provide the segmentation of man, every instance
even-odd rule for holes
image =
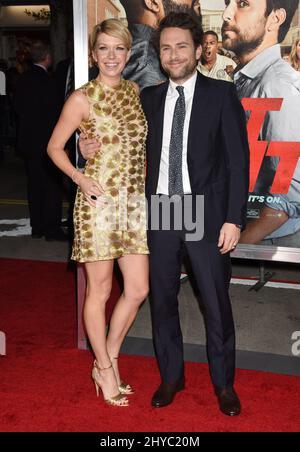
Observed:
[[[248,192],[249,152],[244,111],[235,93],[234,84],[211,79],[198,74],[197,65],[201,54],[202,30],[196,20],[187,13],[171,13],[161,21],[158,32],[161,62],[170,79],[163,84],[145,89],[142,93],[142,101],[149,127],[147,146],[147,169],[146,192],[151,211],[148,241],[150,252],[151,290],[152,294],[151,304],[154,341],[162,382],[152,399],[152,407],[163,407],[172,403],[176,393],[184,388],[183,340],[180,327],[177,298],[180,286],[181,262],[181,250],[186,248],[205,307],[205,318],[207,329],[207,345],[210,371],[221,411],[230,416],[238,415],[241,409],[238,397],[234,389],[235,357],[235,335],[230,301],[228,293],[231,269],[229,252],[237,245],[240,235],[240,229],[244,226]],[[196,226],[204,222],[204,240],[192,241],[188,239],[186,228],[177,228],[172,219],[170,228],[151,228],[154,206],[158,201],[163,205],[173,204],[175,211],[178,202],[181,209],[193,217],[199,194],[205,196],[204,216],[196,218]],[[81,150],[87,158],[92,157],[97,147],[92,151],[88,147]]]
[[[7,95],[6,80],[7,78],[8,64],[5,59],[0,59],[0,115],[1,119],[0,126],[0,165],[1,167],[4,161],[4,149],[10,135],[10,111],[9,98]]]
[[[58,110],[61,112],[66,101],[75,89],[74,55],[74,37],[72,32],[68,38],[68,58],[58,62],[54,75],[60,105]],[[68,212],[68,219],[62,224],[68,226],[68,230],[70,241],[73,239],[73,212],[77,189],[76,185],[71,181],[69,184],[67,192],[69,205]],[[82,167],[81,162],[82,158],[80,152],[77,158],[76,134],[74,134],[67,143],[66,148],[68,150],[68,154],[74,166]],[[83,164],[84,167],[85,162]]]
[[[299,120],[300,114],[300,76],[281,58],[280,45],[289,30],[292,20],[299,4],[299,0],[249,0],[245,2],[233,0],[226,2],[226,8],[223,14],[224,21],[222,30],[223,46],[237,54],[241,64],[234,76],[234,80],[240,98],[283,98],[283,104],[280,111],[271,111],[267,113],[264,124],[258,139],[263,141],[300,142],[300,136]],[[269,199],[265,204],[260,213],[260,218],[251,221],[242,235],[241,243],[258,243],[263,239],[268,239],[266,243],[285,246],[299,247],[300,241],[300,162],[299,160],[288,194],[274,195],[274,202],[270,202],[273,196],[268,193],[278,166],[278,157],[266,157],[264,161],[254,191],[258,195],[267,195]]]
[[[61,174],[52,163],[47,155],[47,145],[59,116],[59,104],[54,83],[49,76],[48,70],[52,64],[52,60],[49,46],[41,42],[35,42],[31,50],[32,68],[23,74],[18,81],[15,98],[15,106],[18,119],[18,138],[19,148],[24,156],[28,180],[28,199],[32,232],[32,238],[36,239],[45,236],[47,241],[64,241],[68,239],[61,228],[62,200]]]
[[[74,57],[73,51],[68,58],[59,62],[57,66],[55,71],[54,76],[55,81],[59,98],[59,110],[62,111],[65,102],[75,89]],[[70,157],[73,164],[76,165],[76,138],[74,134],[67,144],[67,148],[69,152]],[[69,44],[70,50],[71,52],[71,44]]]
[[[167,14],[172,11],[176,12],[183,11],[200,16],[200,0],[120,0],[125,10],[130,30],[133,37],[133,44],[131,57],[123,74],[124,78],[135,81],[139,86],[141,90],[148,86],[156,85],[166,80],[166,77],[162,70],[157,53],[152,42],[154,33],[160,20]]]
[[[208,31],[204,33],[203,44],[202,42],[203,51],[199,63],[198,68],[199,72],[206,76],[217,79],[232,82],[233,80],[231,75],[233,71],[236,67],[236,63],[230,58],[224,55],[220,55],[218,52],[218,36],[216,32],[212,31]]]

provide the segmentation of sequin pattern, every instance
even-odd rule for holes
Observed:
[[[94,79],[79,90],[87,97],[90,105],[90,114],[89,119],[81,124],[80,130],[90,138],[96,139],[99,143],[99,149],[94,158],[88,161],[85,168],[85,175],[99,182],[105,193],[105,198],[94,208],[88,204],[79,187],[77,193],[74,211],[74,239],[72,259],[81,262],[90,262],[114,259],[130,254],[148,254],[146,231],[145,186],[145,144],[147,133],[147,123],[137,94],[131,82],[123,80],[118,88],[111,88]]]

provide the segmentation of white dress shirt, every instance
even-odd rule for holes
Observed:
[[[170,79],[170,82],[166,98],[164,115],[163,136],[161,157],[159,177],[157,190],[157,194],[169,195],[169,152],[173,118],[176,104],[179,94],[176,88],[178,85]],[[184,194],[191,194],[191,188],[187,160],[188,143],[189,127],[192,109],[194,95],[197,78],[197,70],[194,75],[182,85],[184,87],[184,91],[186,107],[186,112],[183,137],[183,149],[182,164],[183,184]]]

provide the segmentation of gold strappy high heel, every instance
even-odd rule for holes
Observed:
[[[92,378],[94,382],[97,395],[98,398],[99,396],[99,390],[100,388],[104,396],[103,390],[101,386],[101,378],[100,372],[105,371],[112,369],[112,365],[106,368],[101,369],[98,365],[97,361],[95,359],[92,374]],[[121,407],[125,407],[129,406],[129,402],[125,395],[121,393],[121,391],[115,396],[107,398],[109,399],[104,399],[107,404],[109,405]]]
[[[121,381],[119,386],[118,387],[121,394],[126,395],[133,395],[135,393],[133,389],[128,383]],[[118,357],[113,357],[115,358],[109,358],[112,360],[118,360]]]

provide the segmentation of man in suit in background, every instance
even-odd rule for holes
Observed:
[[[180,284],[182,250],[186,250],[202,297],[207,334],[207,349],[211,377],[222,413],[232,416],[238,415],[242,409],[234,388],[235,360],[235,332],[230,300],[228,291],[231,275],[230,252],[236,247],[245,224],[249,181],[249,152],[245,113],[235,91],[234,84],[206,77],[197,72],[197,65],[201,55],[203,32],[197,20],[187,13],[171,13],[161,21],[158,31],[161,63],[170,80],[160,85],[149,87],[142,91],[141,98],[148,124],[146,194],[150,211],[148,241],[150,253],[151,305],[154,343],[162,381],[152,400],[152,406],[157,408],[166,406],[173,402],[176,393],[185,388],[184,371],[183,342],[178,309],[178,296]],[[85,158],[92,158],[99,145],[81,140],[81,150]],[[197,209],[198,199],[204,196],[204,214],[199,217]],[[204,232],[203,238],[196,232],[203,222]],[[186,223],[194,223],[196,231],[192,232]],[[163,224],[163,216],[170,221],[170,228]],[[163,214],[155,227],[159,208]],[[184,227],[178,227],[184,215]],[[171,209],[166,214],[165,208]]]
[[[65,102],[75,89],[75,79],[74,56],[74,36],[72,32],[68,37],[67,47],[68,49],[68,57],[58,63],[54,73],[54,78],[57,88],[60,106],[59,107],[60,111],[62,110]]]
[[[74,92],[75,88],[74,40],[74,36],[73,33],[69,35],[68,42],[68,58],[65,59],[59,62],[54,73],[54,78],[59,98],[59,111],[61,112],[67,99]],[[70,244],[73,240],[74,233],[73,216],[74,205],[77,191],[77,188],[72,181],[67,180],[65,184],[68,202],[69,202],[68,215],[66,222],[63,222],[64,227],[67,224]],[[76,133],[71,137],[66,145],[66,149],[73,166],[84,167],[85,161],[82,165],[82,158],[79,152],[77,155],[77,146]]]
[[[162,383],[151,400],[154,407],[162,407],[171,403],[176,393],[184,388],[183,340],[180,325],[177,299],[180,287],[181,255],[183,247],[187,251],[205,309],[204,314],[207,332],[207,348],[210,371],[221,411],[230,416],[238,415],[241,409],[239,400],[234,388],[235,360],[235,332],[230,300],[228,291],[231,275],[230,252],[236,247],[245,224],[249,179],[249,153],[245,114],[236,94],[234,84],[205,77],[196,72],[197,63],[201,56],[203,32],[194,18],[184,13],[171,13],[161,21],[158,32],[161,63],[169,78],[166,83],[145,89],[141,96],[149,127],[147,150],[148,170],[146,184],[146,193],[150,206],[160,198],[164,209],[164,200],[181,200],[183,211],[195,219],[197,196],[204,195],[204,218],[196,218],[196,228],[200,221],[204,221],[204,235],[202,240],[190,241],[184,227],[165,230],[161,224],[158,230],[149,227],[148,238],[150,253],[151,302],[154,344],[162,379]],[[189,198],[193,201],[191,208],[188,202]],[[150,223],[153,213],[151,208]]]
[[[15,107],[18,119],[18,148],[23,152],[28,180],[28,200],[32,233],[32,238],[40,238],[44,236],[47,241],[64,241],[68,239],[61,228],[62,202],[62,178],[60,173],[47,156],[47,145],[59,115],[59,103],[54,81],[49,77],[48,70],[52,65],[52,60],[49,46],[41,42],[37,42],[32,45],[31,53],[32,67],[20,77],[17,86],[15,98]]]

